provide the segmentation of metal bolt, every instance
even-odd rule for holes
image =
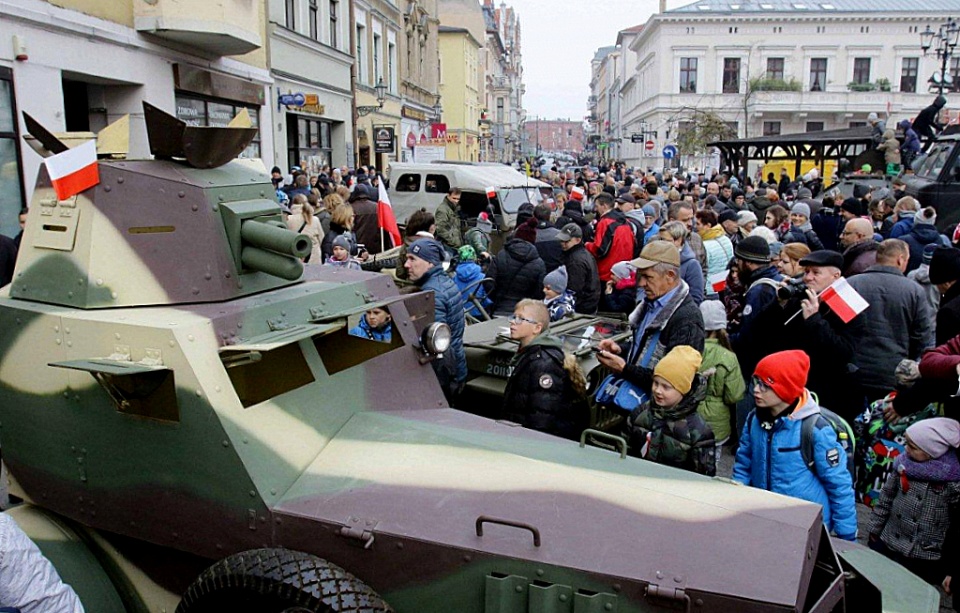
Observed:
[[[396,544],[396,548],[401,550],[404,548],[404,544],[401,542],[397,542]]]
[[[111,186],[107,185],[105,185],[103,189],[104,189],[105,192],[109,192],[113,190],[112,189]]]
[[[559,597],[559,601],[562,602],[567,602],[568,598],[569,597],[565,594],[560,594]]]
[[[541,569],[537,569],[536,572],[537,576],[541,577],[544,575],[544,571]]]
[[[255,490],[250,490],[249,493],[250,497],[256,497],[256,493]]]
[[[223,440],[222,443],[223,447],[229,447],[229,441],[227,440]]]
[[[515,585],[515,590],[517,593],[521,593],[523,591],[523,587],[519,585],[517,585],[516,587]]]
[[[120,184],[124,183],[124,179],[122,176],[117,178],[117,183]]]
[[[676,583],[682,583],[683,579],[683,577],[681,576],[677,576],[673,578]]]
[[[657,571],[656,574],[656,578],[658,579],[662,579],[664,578],[664,574],[660,571]]]
[[[178,198],[184,198],[185,196],[185,192],[183,191],[178,192]]]

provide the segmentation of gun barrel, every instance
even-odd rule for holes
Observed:
[[[283,255],[298,258],[306,257],[310,253],[312,245],[311,239],[306,234],[299,234],[288,229],[255,220],[247,220],[241,224],[241,238],[246,245]]]
[[[303,272],[303,263],[298,259],[256,247],[244,246],[241,251],[241,261],[244,267],[276,276],[291,281],[298,280]]]

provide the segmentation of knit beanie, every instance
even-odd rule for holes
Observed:
[[[931,257],[931,261],[929,269],[929,276],[931,284],[938,284],[953,281],[960,280],[960,250],[952,247],[938,247]]]
[[[350,250],[350,242],[345,236],[341,235],[335,237],[332,243],[332,247],[340,247],[344,249],[349,252]]]
[[[774,391],[778,398],[785,402],[791,403],[798,399],[802,394],[807,381],[810,365],[810,360],[807,354],[800,350],[790,350],[771,354],[762,359],[757,365],[753,375]]]
[[[444,260],[444,250],[440,243],[435,240],[427,238],[422,238],[413,242],[407,252],[435,266],[441,264]]]
[[[629,279],[633,273],[634,269],[630,266],[628,262],[616,262],[611,268],[611,273],[617,277],[621,279]]]
[[[748,211],[744,210],[737,213],[737,219],[738,223],[742,228],[750,223],[758,223],[758,219],[755,213]]]
[[[513,237],[532,243],[536,243],[537,229],[536,231],[537,222],[536,218],[530,218],[523,223],[522,225],[518,226]]]
[[[544,277],[543,286],[561,295],[566,291],[568,279],[566,268],[565,266],[560,266],[560,267],[551,272]]]
[[[924,224],[935,225],[937,217],[936,210],[932,207],[926,207],[917,213],[914,218],[914,224],[919,225]]]
[[[725,330],[727,326],[727,321],[726,310],[722,302],[718,300],[705,300],[700,305],[700,309],[704,322],[704,331]]]
[[[691,346],[681,345],[673,348],[658,362],[654,370],[654,376],[658,376],[664,379],[679,392],[685,395],[690,391],[694,378],[698,371],[702,362],[702,355]]]
[[[477,229],[486,234],[490,234],[493,229],[493,224],[486,212],[481,212],[478,216],[476,225]]]
[[[647,204],[642,207],[642,211],[645,216],[655,217],[655,218],[659,217],[652,204]]]
[[[809,219],[810,215],[810,208],[808,204],[800,202],[793,205],[791,209],[791,214],[801,215]]]
[[[751,235],[739,241],[734,250],[736,258],[750,262],[759,263],[767,263],[771,262],[770,246],[764,238]]]
[[[863,208],[861,202],[858,198],[848,198],[842,201],[840,206],[841,210],[846,211],[856,216],[861,216]]]
[[[477,261],[477,255],[474,248],[470,245],[464,245],[459,248],[458,253],[460,261],[468,262]]]
[[[952,418],[931,418],[919,421],[907,428],[905,434],[913,444],[934,458],[939,458],[952,448],[960,448],[960,423]]]

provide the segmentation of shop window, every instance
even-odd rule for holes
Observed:
[[[256,135],[247,148],[239,157],[244,158],[259,158],[261,154],[259,124],[259,107],[254,106],[240,105],[227,101],[210,100],[178,93],[175,99],[178,118],[191,126],[225,127],[242,109],[246,108],[251,121],[251,125],[258,130]]]
[[[450,189],[449,179],[445,175],[431,174],[427,174],[425,181],[425,191],[428,193],[448,193]]]
[[[318,174],[323,166],[331,163],[331,123],[296,114],[288,113],[287,118],[288,150],[288,166],[299,166],[310,174]]]

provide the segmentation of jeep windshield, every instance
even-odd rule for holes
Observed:
[[[947,162],[956,143],[955,141],[946,141],[944,142],[935,143],[929,152],[915,172],[915,175],[933,180],[937,180]]]
[[[535,205],[541,203],[541,196],[537,187],[515,187],[498,189],[497,192],[502,205],[503,210],[508,213],[516,213],[520,206],[525,203],[529,202]]]

